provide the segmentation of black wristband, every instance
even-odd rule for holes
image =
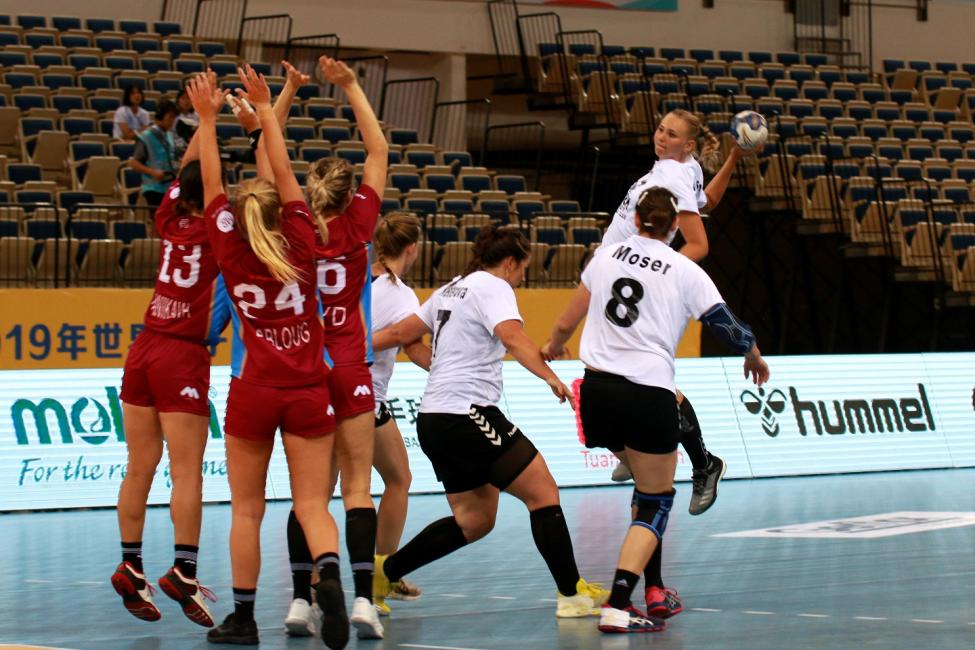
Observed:
[[[256,151],[259,143],[262,132],[262,129],[259,128],[247,134],[250,140],[250,146],[252,150]]]

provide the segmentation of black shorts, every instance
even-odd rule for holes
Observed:
[[[490,484],[501,490],[506,489],[534,459],[538,452],[534,446],[515,425],[508,421],[496,406],[472,406],[468,415],[437,413],[420,413],[417,420],[417,433],[421,448],[431,462],[437,478],[443,485],[447,493],[465,492]]]
[[[381,427],[393,419],[392,414],[386,402],[380,402],[375,409],[375,421],[374,428],[379,428]]]
[[[626,447],[639,452],[654,454],[666,454],[676,450],[680,439],[679,416],[675,393],[663,388],[640,385],[620,376],[586,369],[580,389],[579,409],[586,446],[590,448],[601,447],[617,452]]]

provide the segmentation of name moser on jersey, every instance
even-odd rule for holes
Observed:
[[[670,270],[671,264],[663,262],[659,259],[655,260],[648,256],[633,252],[632,247],[621,244],[612,254],[613,258],[624,262],[630,265],[643,269],[649,268],[651,272],[659,272],[664,275]]]

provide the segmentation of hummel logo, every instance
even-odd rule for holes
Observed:
[[[369,386],[365,385],[360,385],[355,388],[353,395],[356,397],[360,396],[371,395],[371,390]]]
[[[195,387],[185,386],[180,392],[180,396],[195,399],[200,399],[199,393]]]
[[[502,440],[500,436],[493,428],[484,415],[480,414],[475,407],[471,407],[468,414],[492,445],[499,446],[502,444]]]

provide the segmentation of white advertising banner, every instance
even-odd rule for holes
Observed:
[[[744,380],[740,358],[677,360],[677,384],[694,404],[708,448],[728,462],[727,478],[975,466],[975,353],[941,354],[779,357],[769,359],[773,380],[761,390]],[[119,395],[121,369],[33,370],[0,372],[0,511],[101,506],[113,506],[126,468],[126,451]],[[513,362],[505,362],[505,391],[500,407],[540,449],[560,486],[605,485],[617,460],[604,449],[587,450],[580,440],[575,414],[568,405],[560,405],[545,384]],[[416,437],[415,423],[426,374],[410,364],[398,364],[390,385],[390,407],[403,436],[410,457],[414,492],[441,491]],[[229,501],[223,445],[223,417],[229,380],[228,367],[212,368],[210,436],[204,463],[204,500]],[[284,455],[279,444],[270,465],[267,498],[289,498],[289,481]],[[168,463],[164,454],[150,497],[151,504],[167,503],[169,498]],[[554,368],[568,385],[582,378],[580,362],[556,362]],[[677,479],[690,479],[690,463],[681,454]],[[376,475],[373,488],[379,493],[383,485]]]

